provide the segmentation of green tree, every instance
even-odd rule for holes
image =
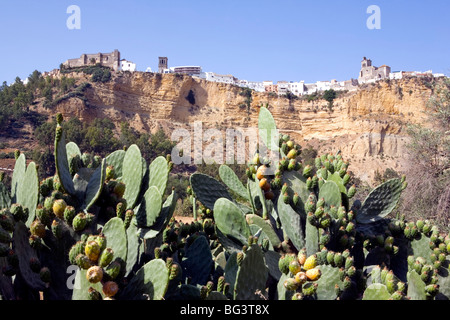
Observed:
[[[412,217],[432,219],[444,228],[449,228],[448,222],[450,218],[450,104],[450,80],[446,79],[439,82],[433,87],[434,93],[427,104],[427,112],[429,119],[427,126],[417,125],[408,125],[408,132],[411,140],[408,146],[409,156],[408,167],[406,173],[408,184],[403,196],[402,209]]]
[[[334,100],[337,96],[337,94],[335,90],[331,89],[327,90],[326,90],[323,95],[323,99],[327,101],[328,103],[328,107],[331,113],[332,110],[333,112],[333,104]]]
[[[86,130],[85,138],[89,144],[92,151],[103,156],[121,147],[118,139],[114,137],[114,133],[113,131],[115,128],[114,123],[110,120],[106,118],[100,119],[96,118]]]

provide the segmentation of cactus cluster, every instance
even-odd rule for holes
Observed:
[[[10,191],[0,182],[0,295],[2,299],[39,298],[40,291],[45,299],[99,300],[153,299],[158,300],[254,300],[269,299],[292,300],[340,300],[357,299],[380,300],[433,300],[450,298],[449,268],[450,254],[450,239],[428,220],[409,221],[395,211],[402,191],[407,185],[405,177],[389,180],[373,189],[363,201],[353,200],[357,191],[348,168],[349,164],[340,153],[319,155],[312,165],[302,165],[302,148],[287,135],[272,139],[277,131],[274,119],[266,107],[260,107],[259,130],[264,133],[258,149],[278,153],[280,161],[276,161],[257,152],[247,166],[247,184],[243,184],[230,167],[222,164],[219,169],[220,181],[201,173],[191,174],[187,195],[193,206],[194,221],[188,224],[173,218],[178,194],[166,191],[169,174],[173,166],[170,156],[159,156],[148,165],[136,144],[103,157],[81,152],[75,142],[66,143],[62,116],[58,114],[55,141],[56,174],[39,182],[35,163],[28,164],[23,153],[15,152],[16,162]],[[76,269],[73,288],[67,285],[68,270]]]

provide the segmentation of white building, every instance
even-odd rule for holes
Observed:
[[[217,74],[213,72],[205,72],[205,79],[209,81],[224,83],[231,84],[236,84],[238,80],[234,76],[230,75],[232,74],[224,75]]]
[[[331,82],[329,81],[317,81],[316,84],[317,91],[325,91],[331,89]]]
[[[290,82],[289,85],[289,91],[296,95],[300,95],[304,94],[305,90],[305,86],[304,81],[299,81],[301,82]]]
[[[202,73],[202,68],[199,66],[178,66],[174,67],[169,67],[170,73],[175,73],[184,74],[192,76],[200,76]]]
[[[248,81],[248,86],[249,88],[254,90],[258,92],[264,92],[265,90],[265,86],[264,88],[263,82]]]
[[[132,72],[136,71],[136,64],[132,62],[125,59],[121,59],[120,62],[119,70],[125,71],[129,71]]]
[[[394,71],[389,74],[389,79],[392,80],[399,80],[403,78],[403,72],[401,71]]]
[[[282,94],[281,95],[285,94],[290,91],[290,85],[288,81],[278,81],[277,84],[277,90],[278,94]]]

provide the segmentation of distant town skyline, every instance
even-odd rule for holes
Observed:
[[[17,75],[23,80],[36,69],[42,72],[58,68],[60,63],[85,53],[108,52],[119,48],[122,57],[135,63],[138,71],[144,71],[149,67],[156,72],[158,68],[158,56],[167,56],[171,66],[200,65],[204,71],[210,71],[252,81],[298,81],[313,82],[335,79],[339,81],[359,78],[360,62],[364,56],[370,57],[376,66],[387,65],[394,71],[431,71],[450,75],[450,63],[448,56],[450,45],[448,38],[450,30],[447,20],[450,3],[444,0],[424,1],[350,0],[346,2],[283,0],[277,2],[261,0],[215,2],[207,1],[135,1],[121,2],[114,0],[107,3],[87,1],[50,1],[40,2],[19,0],[15,1],[0,1],[0,26],[3,31],[2,38],[0,81],[13,82]],[[69,29],[68,22],[73,13],[68,8],[73,5],[79,8],[80,22],[79,29]],[[374,18],[379,19],[379,28],[370,29],[369,25]],[[378,15],[368,9],[374,5],[379,9]]]

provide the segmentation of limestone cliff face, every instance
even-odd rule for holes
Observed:
[[[155,131],[160,125],[170,135],[174,128],[192,128],[194,121],[201,121],[204,128],[217,128],[223,131],[228,128],[249,127],[257,127],[259,105],[267,103],[281,132],[290,134],[296,141],[304,145],[310,144],[323,152],[334,152],[341,150],[345,159],[349,160],[351,164],[350,169],[363,180],[370,181],[376,170],[384,171],[387,167],[402,171],[406,153],[405,146],[408,140],[405,129],[407,124],[422,122],[426,120],[425,105],[431,94],[431,90],[418,79],[383,82],[364,87],[355,92],[347,93],[335,100],[331,112],[324,100],[307,102],[304,98],[291,101],[283,97],[272,96],[267,93],[253,93],[251,108],[244,106],[245,98],[238,93],[242,90],[236,86],[210,82],[190,77],[171,74],[163,75],[151,73],[136,72],[119,74],[106,84],[94,84],[85,92],[89,107],[77,98],[72,98],[59,103],[56,110],[66,116],[76,116],[85,121],[90,121],[96,117],[108,117],[115,122],[129,121],[136,130]]]

